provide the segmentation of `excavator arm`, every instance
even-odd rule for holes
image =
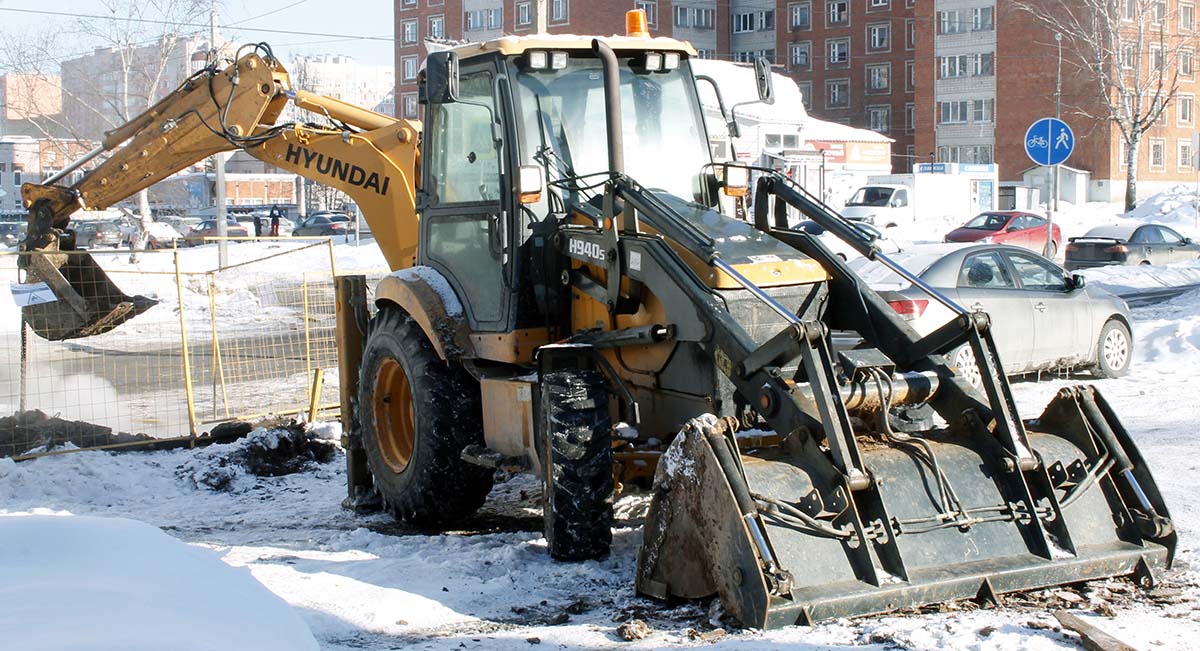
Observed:
[[[408,267],[415,262],[417,231],[413,181],[419,126],[336,100],[292,89],[288,73],[262,44],[222,70],[208,66],[136,118],[106,134],[100,146],[43,183],[22,186],[22,200],[29,213],[27,238],[22,244],[21,268],[26,271],[26,282],[45,282],[58,300],[22,308],[26,321],[38,335],[55,341],[104,333],[156,304],[151,298],[125,295],[85,251],[76,251],[70,216],[80,209],[104,209],[214,154],[239,149],[269,163],[346,192],[359,203],[392,268]],[[325,116],[331,126],[275,124],[288,102]],[[109,157],[69,185],[58,183],[92,160],[107,153]]]

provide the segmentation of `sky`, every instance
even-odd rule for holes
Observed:
[[[361,63],[393,65],[393,4],[388,0],[339,0],[335,3],[317,0],[220,0],[218,7],[222,35],[227,40],[238,42],[268,42],[284,60],[300,54],[339,54],[352,56]],[[41,0],[0,0],[0,38],[21,38],[22,32],[52,29],[72,30],[77,16],[108,15],[107,4],[127,4],[135,0],[63,0],[51,3]],[[87,52],[88,44],[72,44],[71,54]],[[68,38],[78,39],[78,35],[72,34]]]

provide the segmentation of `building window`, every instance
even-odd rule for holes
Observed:
[[[444,16],[439,15],[437,16],[432,16],[428,18],[428,37],[437,39],[444,38],[445,34],[444,27]]]
[[[943,11],[939,12],[939,20],[940,34],[956,34],[965,31],[964,26],[961,19],[959,10],[952,10],[950,11]]]
[[[1164,50],[1160,47],[1152,47],[1150,49],[1150,57],[1152,69],[1155,72],[1163,72],[1165,65]]]
[[[994,76],[994,53],[982,53],[974,56],[973,72],[974,76]]]
[[[1190,170],[1194,168],[1192,145],[1191,141],[1186,139],[1179,139],[1177,142],[1177,170]]]
[[[887,134],[890,130],[890,106],[873,106],[868,108],[868,114],[869,128],[873,131]]]
[[[811,42],[794,43],[789,46],[789,60],[790,66],[794,69],[801,69],[806,70],[811,69]]]
[[[915,103],[906,103],[905,108],[905,129],[906,133],[910,133],[914,131],[915,127]]]
[[[635,8],[643,10],[646,14],[648,27],[657,28],[657,4],[655,1],[639,0],[635,4]]]
[[[826,109],[847,108],[850,106],[850,84],[849,79],[826,80]]]
[[[732,29],[733,33],[744,33],[754,31],[755,27],[755,17],[753,12],[742,13],[734,14],[732,24]]]
[[[402,105],[403,117],[412,119],[418,117],[417,108],[417,93],[406,93],[402,95]]]
[[[978,99],[973,101],[973,122],[980,123],[990,123],[994,121],[994,99]]]
[[[402,7],[407,8],[412,8],[418,6],[418,0],[402,0]]]
[[[905,22],[905,49],[910,50],[915,49],[916,30],[915,25],[915,19],[907,19]]]
[[[774,10],[758,11],[757,14],[757,27],[758,31],[769,31],[774,29],[774,20],[775,14]]]
[[[1161,24],[1164,20],[1166,16],[1166,0],[1156,0],[1153,4],[1153,12],[1152,19],[1154,23]]]
[[[869,25],[867,28],[868,46],[867,44],[868,51],[885,51],[890,49],[890,25],[885,23]]]
[[[1136,50],[1134,44],[1122,44],[1120,57],[1122,69],[1132,69],[1136,62]]]
[[[1135,4],[1139,0],[1121,0],[1122,4],[1122,20],[1131,21],[1135,19],[1135,11],[1136,9]]]
[[[1177,124],[1180,126],[1192,126],[1194,119],[1194,96],[1189,94],[1181,94],[1176,97],[1177,117]]]
[[[1164,170],[1166,165],[1165,158],[1165,139],[1159,138],[1152,138],[1149,140],[1150,148],[1149,164],[1151,170]]]
[[[866,66],[867,88],[868,92],[874,94],[885,94],[890,92],[890,74],[891,68],[890,64],[879,64]]]
[[[402,57],[402,81],[415,81],[417,77],[418,67],[418,57],[414,55],[412,56],[406,56]]]
[[[691,11],[688,7],[676,5],[674,8],[674,27],[689,27],[691,23],[690,18]]]
[[[1179,74],[1183,77],[1191,79],[1194,75],[1194,54],[1192,49],[1181,49],[1178,56]]]
[[[715,9],[693,9],[692,20],[692,24],[694,28],[699,29],[710,30],[714,28],[715,22]]]
[[[849,5],[848,0],[827,0],[826,8],[827,10],[827,25],[831,26],[840,25],[844,25],[849,23]]]
[[[890,0],[869,0],[868,4],[869,8],[874,9],[886,9],[890,7]]]
[[[990,31],[994,29],[993,14],[993,7],[988,6],[976,8],[972,10],[972,31]]]
[[[849,50],[850,38],[839,38],[837,39],[829,39],[826,41],[827,53],[827,67],[843,67],[849,64]]]
[[[789,5],[789,29],[793,31],[800,30],[807,30],[811,28],[811,11],[812,7],[811,2],[804,2],[802,3],[793,3]]]
[[[532,24],[532,2],[518,2],[516,5],[516,26],[528,26]]]
[[[806,110],[810,110],[812,106],[811,100],[812,92],[812,82],[810,81],[798,82],[798,87],[801,93],[803,104]]]
[[[1178,13],[1178,21],[1180,31],[1193,31],[1195,22],[1195,6],[1191,4],[1186,4],[1180,3]]]
[[[697,55],[699,59],[713,59],[715,56],[715,52],[712,50],[701,48],[697,48]]]
[[[949,101],[938,102],[939,120],[939,124],[961,124],[967,122],[968,108],[968,102],[965,100]]]
[[[945,79],[966,76],[967,74],[969,55],[955,55],[953,56],[943,56],[940,60],[940,78]]]
[[[915,88],[915,62],[911,61],[907,61],[905,64],[905,92],[913,92]]]
[[[568,0],[551,0],[550,20],[558,22],[565,21],[568,19]]]
[[[418,26],[417,21],[414,20],[402,21],[402,43],[406,45],[416,44],[418,40]]]

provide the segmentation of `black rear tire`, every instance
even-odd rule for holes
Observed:
[[[545,534],[550,554],[554,559],[572,561],[601,558],[608,554],[612,538],[611,532],[613,480],[611,436],[612,427],[606,384],[601,374],[590,369],[547,372],[542,378],[540,424],[543,435],[543,471],[544,475],[543,508]]]
[[[395,307],[383,307],[372,321],[364,349],[360,373],[359,414],[369,467],[386,509],[398,520],[422,526],[438,526],[460,520],[474,513],[483,503],[492,486],[494,471],[462,461],[460,455],[465,446],[483,443],[480,389],[477,382],[458,364],[440,360],[422,329],[411,317]]]

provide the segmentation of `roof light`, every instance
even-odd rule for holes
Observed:
[[[555,70],[560,70],[566,68],[568,57],[567,52],[563,51],[555,51],[550,54],[550,67]]]
[[[664,55],[664,63],[663,65],[665,70],[674,70],[678,68],[680,63],[680,55],[676,52],[669,52]]]
[[[531,69],[544,69],[548,67],[548,53],[544,51],[530,51],[528,54],[528,64]]]
[[[635,9],[626,12],[626,36],[634,38],[648,38],[650,35],[648,31],[648,21],[645,11],[641,9]]]
[[[654,72],[662,70],[663,64],[663,54],[656,52],[647,52],[645,56],[645,69],[649,71]]]

